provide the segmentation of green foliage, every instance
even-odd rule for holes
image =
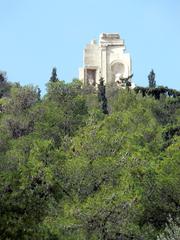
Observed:
[[[28,86],[23,87],[15,86],[11,88],[11,96],[8,103],[6,107],[6,111],[15,115],[17,115],[27,110],[35,104],[38,100],[38,87]]]
[[[58,80],[57,76],[57,72],[56,68],[53,68],[52,70],[52,74],[50,80],[48,81],[53,82],[57,82]]]
[[[149,95],[147,96],[152,96],[156,99],[159,100],[161,96],[162,95],[172,97],[180,97],[180,92],[174,89],[170,89],[166,87],[160,86],[156,88],[154,88],[148,87],[150,88],[142,87],[137,87],[134,89],[136,93],[141,93],[143,97]]]
[[[57,134],[61,133],[63,138],[66,135],[72,136],[81,124],[83,124],[84,117],[87,113],[87,108],[85,98],[81,92],[81,85],[79,81],[75,80],[73,82],[69,84],[65,84],[63,81],[59,81],[54,83],[48,83],[47,88],[47,94],[45,97],[45,105],[43,106],[49,105],[47,111],[45,110],[45,114],[48,114],[48,118],[52,119],[57,117],[56,121],[55,119],[50,123],[46,118],[45,124],[50,124],[57,129],[55,130]],[[43,122],[44,117],[44,115],[42,120]],[[49,127],[48,130],[49,132]]]
[[[0,72],[0,100],[3,96],[4,97],[8,96],[11,86],[12,85],[8,82],[6,77],[6,73],[2,72]]]
[[[156,87],[155,74],[153,70],[151,70],[150,74],[148,76],[149,84],[149,88],[155,88]]]
[[[108,114],[107,100],[106,95],[106,87],[104,85],[104,81],[102,77],[100,80],[100,83],[98,85],[98,96],[99,102],[100,102],[102,106],[101,107],[104,114]]]
[[[178,231],[178,222],[168,222],[169,216],[177,220],[180,216],[180,173],[179,169],[180,159],[179,149],[180,145],[179,129],[180,117],[180,103],[177,90],[170,98],[166,93],[172,91],[168,89],[163,95],[161,89],[157,98],[154,89],[118,89],[107,85],[108,115],[104,114],[99,108],[98,95],[96,89],[84,88],[76,78],[72,83],[66,83],[62,81],[49,81],[47,85],[47,93],[41,100],[38,87],[14,85],[6,96],[1,98],[3,109],[0,113],[0,235],[3,240],[45,239],[56,240],[64,239],[69,240],[100,240],[144,240],[167,239],[167,232],[171,234],[171,240],[177,239],[172,235]]]
[[[35,119],[34,114],[30,112],[31,107],[35,105],[38,101],[38,97],[37,88],[31,87],[33,86],[17,87],[15,86],[11,88],[10,97],[5,103],[4,101],[3,110],[4,114],[3,114],[1,123],[0,123],[4,133],[6,131],[5,135],[8,134],[10,138],[15,138],[15,139],[28,134],[33,131]]]
[[[179,220],[173,221],[172,217],[171,219],[170,217],[168,224],[167,224],[165,229],[163,233],[158,236],[157,240],[178,240],[180,235],[180,233]]]
[[[49,205],[53,200],[53,192],[52,190],[54,185],[53,174],[51,167],[51,158],[50,154],[52,146],[50,141],[46,141],[38,140],[34,141],[29,138],[23,138],[19,140],[11,143],[11,150],[7,151],[4,157],[5,161],[2,160],[1,164],[1,183],[0,187],[1,191],[1,199],[0,203],[1,213],[0,230],[2,239],[35,239],[35,237],[40,230],[38,226],[43,220],[44,216],[47,214]]]

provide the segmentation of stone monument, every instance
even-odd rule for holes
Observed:
[[[99,79],[103,78],[105,84],[117,83],[118,86],[123,87],[123,83],[122,79],[127,78],[132,74],[132,70],[130,54],[125,52],[125,46],[124,42],[120,37],[119,33],[102,33],[99,38],[99,43],[96,42],[96,40],[91,41],[91,43],[86,46],[84,50],[83,63],[83,67],[79,69],[79,78],[83,83],[84,85],[88,85],[97,86],[99,83]],[[131,87],[135,86],[132,82]]]

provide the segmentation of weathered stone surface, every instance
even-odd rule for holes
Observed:
[[[99,82],[99,78],[103,77],[105,84],[110,83],[117,82],[121,87],[121,78],[126,78],[132,74],[132,70],[130,54],[125,52],[125,46],[124,42],[120,37],[118,33],[102,33],[99,38],[99,44],[94,40],[90,41],[92,42],[86,46],[84,50],[83,63],[83,67],[79,69],[79,79],[86,85],[92,85],[96,86]]]

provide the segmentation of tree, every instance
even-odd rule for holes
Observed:
[[[48,81],[53,82],[57,82],[58,81],[57,74],[57,69],[55,68],[52,69],[52,74],[50,80]]]
[[[98,85],[98,98],[100,103],[102,104],[101,107],[104,114],[108,114],[107,100],[106,96],[106,92],[104,84],[104,81],[102,77],[100,80],[100,83]]]
[[[38,95],[38,91],[36,87],[28,86],[21,87],[17,86],[18,87],[15,86],[11,88],[11,90],[10,95],[5,105],[4,106],[4,112],[2,120],[2,126],[6,132],[9,136],[10,137],[15,139],[28,134],[33,131],[36,115],[33,113],[32,115],[31,109],[38,101],[39,100]]]
[[[171,219],[170,217],[168,224],[167,224],[165,229],[163,233],[160,234],[157,238],[157,240],[179,240],[180,233],[180,229],[179,220],[173,221],[172,217]]]
[[[153,70],[153,68],[148,76],[149,84],[149,88],[155,88],[156,87],[155,74]]]
[[[38,98],[39,102],[41,99],[41,89],[39,88],[37,90]]]
[[[48,82],[46,95],[40,99],[40,93],[37,87],[15,85],[11,87],[11,91],[0,99],[3,108],[0,114],[0,234],[2,240],[27,240],[31,239],[48,240],[87,240],[156,240],[166,229],[167,224],[176,232],[177,228],[172,226],[178,225],[180,216],[180,157],[179,148],[180,144],[179,131],[180,120],[179,115],[180,104],[178,91],[166,88],[136,88],[137,92],[117,88],[108,95],[108,105],[105,85],[102,78],[98,87],[98,99],[96,89],[92,91],[85,91],[78,80],[68,83],[62,81]],[[169,215],[173,220],[173,225],[168,222]]]
[[[29,239],[45,239],[41,224],[48,213],[52,204],[56,204],[56,194],[61,194],[61,190],[57,188],[57,186],[54,180],[54,174],[52,170],[52,164],[55,159],[52,161],[53,152],[52,151],[53,147],[50,141],[35,140],[28,136],[13,142],[10,150],[6,152],[5,158],[6,160],[3,165],[1,160],[0,173],[1,180],[0,187],[0,192],[1,196],[0,201],[0,231],[1,239],[8,239],[12,240],[16,239],[20,240]]]
[[[0,98],[8,96],[8,95],[10,91],[11,85],[7,80],[6,73],[4,72],[0,72]]]
[[[165,228],[165,229],[157,238],[157,240],[179,240],[180,234],[180,228],[179,223],[180,223],[179,219],[177,219],[173,221],[173,219],[171,218],[169,218],[168,223]]]

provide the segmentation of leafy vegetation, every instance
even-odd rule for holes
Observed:
[[[54,69],[50,80],[47,84],[47,94],[40,99],[40,90],[32,86],[21,86],[17,84],[11,84],[5,79],[1,81],[0,144],[0,240],[25,240],[34,239],[63,240],[86,240],[136,240],[177,239],[179,232],[180,204],[180,100],[178,91],[165,88],[142,88],[138,87],[134,90],[126,89],[117,89],[111,86],[107,86],[106,93],[99,103],[97,90],[88,87],[84,88],[77,79],[69,83],[65,83],[57,78],[56,69]]]

